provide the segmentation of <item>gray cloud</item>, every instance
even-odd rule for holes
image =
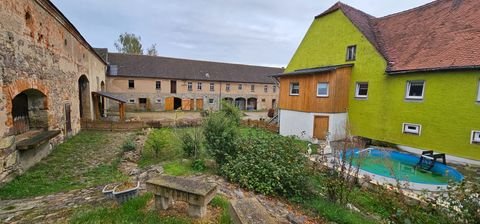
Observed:
[[[175,1],[159,0],[88,0],[78,1],[52,0],[57,7],[64,13],[91,44],[96,47],[107,47],[114,52],[113,44],[120,33],[131,32],[141,36],[145,48],[157,42],[157,50],[163,56],[264,65],[286,66],[315,16],[334,4],[336,0],[301,0],[297,1],[283,0],[182,0]],[[412,0],[408,1],[388,0],[345,0],[344,2],[375,16],[382,16],[401,11],[427,3],[432,0]]]

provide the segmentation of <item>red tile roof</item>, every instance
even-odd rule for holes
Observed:
[[[480,68],[480,0],[438,0],[428,4],[402,12],[379,18],[374,17],[354,8],[339,2],[315,18],[318,18],[337,10],[341,10],[385,58],[388,62],[387,72],[392,73],[460,69]]]

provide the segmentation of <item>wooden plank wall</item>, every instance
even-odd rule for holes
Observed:
[[[280,96],[279,105],[280,109],[308,112],[325,113],[340,113],[347,112],[350,80],[351,68],[347,67],[348,68],[341,68],[331,72],[303,75],[286,76],[280,78]],[[317,97],[317,82],[329,82],[329,97]],[[300,84],[300,92],[298,96],[290,96],[290,83],[297,82]]]

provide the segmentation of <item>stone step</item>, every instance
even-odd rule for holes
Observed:
[[[273,224],[278,223],[267,211],[263,205],[259,203],[259,201],[255,198],[246,198],[244,199],[236,200],[232,200],[230,206],[230,212],[232,219],[235,224]]]

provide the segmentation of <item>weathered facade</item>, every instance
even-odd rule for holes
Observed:
[[[0,147],[0,182],[26,169],[42,157],[47,155],[54,145],[62,141],[66,136],[76,134],[80,129],[80,119],[93,119],[92,91],[100,91],[105,82],[106,63],[95,53],[91,47],[76,29],[49,0],[1,0],[0,6],[0,138],[4,138]],[[14,146],[20,144],[30,143],[21,151]],[[40,141],[31,141],[41,135]],[[48,129],[52,132],[45,134]]]
[[[107,78],[107,91],[121,97],[127,101],[127,110],[132,111],[169,111],[179,109],[186,111],[196,111],[210,109],[218,109],[222,100],[230,101],[243,110],[264,110],[277,107],[278,99],[278,83],[270,76],[283,72],[282,68],[276,68],[234,64],[148,56],[109,53],[107,58],[110,68]],[[116,104],[110,102],[110,107],[113,111],[118,109]]]

